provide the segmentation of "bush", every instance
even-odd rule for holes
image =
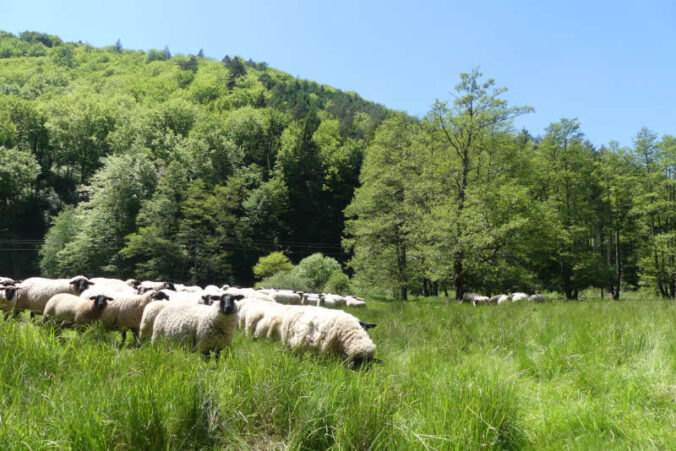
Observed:
[[[274,252],[266,256],[260,257],[257,264],[253,267],[253,271],[256,277],[261,278],[269,277],[281,272],[287,272],[293,269],[293,265],[285,255],[281,252]]]
[[[286,271],[284,272],[279,272],[271,276],[264,278],[263,280],[256,284],[256,288],[265,288],[286,289],[300,291],[306,291],[310,290],[307,280],[291,272]]]
[[[332,293],[344,295],[353,293],[353,289],[350,280],[348,276],[341,272],[336,272],[331,275],[323,290],[328,293]]]
[[[306,280],[311,290],[321,290],[327,283],[333,274],[341,271],[340,264],[333,258],[324,256],[320,253],[316,253],[304,259],[293,269],[292,273],[302,279]]]

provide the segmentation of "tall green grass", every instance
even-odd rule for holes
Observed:
[[[53,330],[25,317],[0,322],[0,447],[4,449],[64,448],[69,449],[184,449],[188,448],[283,449],[591,449],[633,448],[676,449],[676,304],[662,301],[638,302],[593,301],[513,304],[476,308],[433,299],[401,303],[371,301],[367,309],[354,311],[361,319],[379,324],[371,333],[383,363],[361,372],[348,371],[337,359],[286,350],[277,342],[255,341],[239,334],[219,362],[205,362],[200,355],[164,345],[117,348],[119,336],[95,327],[81,333],[69,332],[59,336]]]

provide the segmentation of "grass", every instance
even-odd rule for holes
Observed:
[[[284,350],[279,343],[252,340],[239,334],[219,362],[206,362],[198,355],[164,345],[116,348],[118,336],[95,327],[81,334],[69,332],[60,337],[34,319],[0,321],[0,442],[2,449],[184,449],[188,448],[281,449],[604,449],[676,449],[676,303],[661,301],[596,301],[473,307],[433,299],[401,303],[371,301],[367,309],[353,312],[365,321],[379,323],[370,333],[378,346],[377,356],[385,361],[368,371],[352,372],[334,359]]]

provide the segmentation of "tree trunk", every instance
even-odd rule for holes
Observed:
[[[421,286],[422,296],[424,297],[428,297],[429,295],[427,288],[427,279],[424,277],[422,277]]]
[[[455,300],[461,301],[465,292],[465,277],[463,269],[463,263],[462,252],[458,252],[454,258],[453,275],[453,281],[455,293]]]

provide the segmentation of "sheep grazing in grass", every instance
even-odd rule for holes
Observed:
[[[499,296],[496,302],[498,303],[496,304],[502,304],[506,303],[511,302],[511,297],[507,295],[503,294],[501,295],[499,295]]]
[[[258,290],[258,291],[272,298],[276,302],[282,304],[300,305],[302,302],[302,298],[301,293],[290,290],[266,289]]]
[[[521,292],[511,293],[511,300],[512,302],[516,302],[524,300],[528,300],[529,296],[525,293]]]
[[[94,287],[90,289],[100,290],[103,289],[108,289],[130,294],[138,294],[137,290],[134,288],[133,284],[130,284],[129,281],[123,281],[119,279],[109,278],[97,277],[89,279],[89,280],[94,283]],[[135,279],[128,279],[133,281]],[[79,294],[82,296],[84,293]]]
[[[530,296],[529,296],[528,300],[531,301],[540,303],[541,302],[545,302],[545,297],[540,294],[534,294]]]
[[[6,316],[15,308],[17,297],[18,288],[12,285],[0,286],[0,311],[6,312]]]
[[[218,361],[221,350],[231,342],[237,326],[237,306],[235,301],[243,299],[243,295],[223,294],[214,305],[174,305],[170,303],[156,314],[152,328],[152,343],[156,342],[164,336],[171,341],[190,345],[193,351],[199,351],[208,358],[213,350]]]
[[[280,341],[294,349],[305,349],[337,355],[349,363],[349,367],[356,368],[374,359],[376,347],[365,330],[376,325],[361,322],[354,316],[340,310],[333,310],[312,306],[293,306],[277,304],[272,305],[253,299],[246,299],[238,303],[239,313],[238,327],[254,338],[266,338]]]
[[[42,314],[46,304],[52,296],[63,293],[79,295],[87,289],[91,285],[95,284],[83,276],[77,276],[70,279],[50,279],[38,277],[34,277],[24,280],[20,285],[21,289],[18,294],[16,305],[17,311],[30,310],[32,314]]]
[[[119,330],[122,336],[122,340],[119,346],[122,346],[126,340],[127,330],[131,330],[133,335],[137,342],[139,342],[139,332],[142,315],[145,307],[152,302],[161,299],[168,300],[168,296],[164,293],[159,291],[150,291],[140,295],[136,294],[127,294],[111,290],[95,294],[103,294],[112,298],[113,300],[105,310],[101,316],[101,320],[104,326],[110,330]]]
[[[44,322],[54,322],[58,323],[62,326],[82,325],[91,323],[99,319],[108,304],[113,298],[101,294],[97,295],[93,295],[86,298],[64,293],[53,296],[46,304],[43,315]]]
[[[252,288],[246,288],[228,287],[223,293],[228,294],[235,296],[243,296],[243,298],[252,298],[261,300],[273,303],[275,302],[273,298],[261,291],[256,290]]]
[[[366,303],[364,299],[354,296],[346,296],[345,299],[346,304],[344,304],[348,307],[365,307]]]
[[[476,297],[480,297],[480,295],[479,294],[467,292],[463,294],[462,302],[467,303],[474,303]]]
[[[332,308],[333,307],[345,306],[346,302],[344,297],[336,294],[323,294],[323,301],[321,304],[321,306]]]
[[[485,305],[490,304],[490,298],[486,296],[475,296],[472,302],[473,306],[481,305]]]

